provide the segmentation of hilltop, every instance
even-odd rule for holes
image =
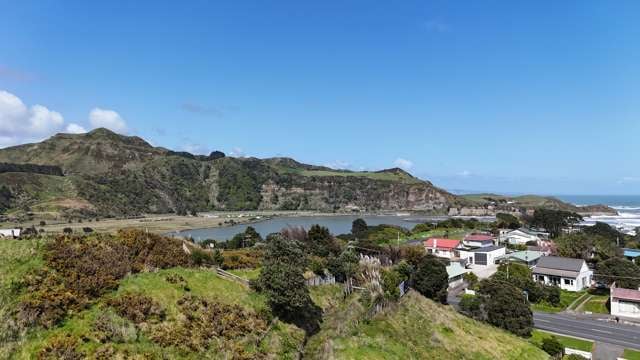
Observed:
[[[86,134],[58,134],[42,142],[0,149],[0,212],[16,218],[30,213],[41,219],[130,216],[144,214],[187,213],[217,210],[308,210],[327,212],[379,211],[417,211],[433,214],[468,215],[493,215],[498,211],[518,213],[538,207],[560,208],[581,212],[616,212],[605,207],[578,208],[553,198],[531,197],[510,198],[491,194],[456,196],[398,168],[375,171],[350,171],[300,163],[293,159],[280,157],[263,159],[226,156],[218,150],[207,156],[174,151],[153,146],[140,137],[121,135],[101,127]]]
[[[443,213],[460,199],[451,194],[398,168],[373,172],[356,172],[303,164],[288,158],[270,158],[266,159],[229,157],[220,152],[214,152],[207,157],[155,147],[139,137],[119,135],[106,129],[98,129],[85,134],[58,134],[40,143],[21,145],[0,150],[0,162],[11,164],[34,164],[55,167],[47,173],[43,171],[29,171],[15,167],[7,169],[21,171],[0,171],[0,181],[10,192],[3,201],[0,196],[0,209],[31,211],[47,214],[63,213],[69,215],[119,216],[146,213],[183,213],[212,210],[316,210],[320,211],[385,210],[421,210]]]
[[[577,206],[562,201],[554,197],[549,196],[531,195],[509,196],[487,193],[481,193],[479,194],[473,194],[459,195],[464,199],[475,204],[487,206],[492,206],[498,208],[522,208],[526,209],[543,208],[558,210],[562,210],[585,214],[603,213],[604,214],[616,214],[616,210],[604,205],[595,205]]]

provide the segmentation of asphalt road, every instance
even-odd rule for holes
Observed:
[[[534,326],[538,329],[554,332],[559,334],[572,336],[621,346],[640,350],[640,326],[626,325],[599,320],[584,318],[578,318],[574,316],[563,314],[534,313]]]

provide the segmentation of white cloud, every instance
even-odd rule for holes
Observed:
[[[61,129],[64,124],[64,119],[60,113],[50,110],[44,106],[40,105],[35,105],[28,107],[15,95],[6,91],[0,90],[0,147],[9,146],[32,141],[38,141],[50,136]]]
[[[334,161],[325,165],[327,167],[334,169],[344,170],[353,168],[352,167],[351,164],[345,161],[339,160],[335,160],[337,161]]]
[[[230,153],[231,156],[236,157],[246,157],[246,155],[242,148],[238,147],[233,147]]]
[[[640,182],[640,177],[637,177],[628,176],[624,177],[619,180],[618,181],[619,184],[624,184],[631,183]]]
[[[91,110],[89,117],[89,121],[93,128],[98,128],[103,127],[118,133],[126,133],[128,130],[126,123],[118,113],[112,110],[97,108]]]
[[[460,172],[456,175],[463,177],[468,177],[472,175],[472,173],[468,170],[464,170]]]
[[[188,143],[182,146],[183,150],[192,154],[201,155],[205,155],[210,153],[209,149],[207,147],[200,144],[194,143]]]
[[[411,169],[413,166],[414,165],[412,161],[405,159],[401,158],[397,158],[394,162],[394,164],[395,166],[407,171]]]
[[[67,133],[76,134],[82,134],[87,132],[87,130],[82,126],[75,123],[72,123],[68,124],[65,130]]]

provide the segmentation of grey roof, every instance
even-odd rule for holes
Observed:
[[[540,258],[537,264],[536,268],[544,268],[558,270],[576,272],[580,272],[584,263],[584,259],[578,259],[562,257],[550,256],[546,256]]]
[[[555,269],[535,267],[532,272],[534,274],[549,275],[563,277],[576,278],[579,274],[579,272],[575,271],[568,271]]]
[[[500,249],[504,248],[504,246],[489,246],[487,247],[483,247],[470,250],[468,251],[473,252],[491,252]]]

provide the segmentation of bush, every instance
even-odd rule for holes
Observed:
[[[191,260],[195,266],[209,266],[216,265],[212,253],[207,251],[202,250],[195,248],[191,248]]]
[[[549,354],[549,355],[554,356],[563,355],[564,353],[564,347],[555,336],[551,336],[543,339],[540,348]]]
[[[394,301],[399,299],[400,295],[400,291],[399,286],[402,281],[400,275],[396,271],[392,270],[383,270],[381,274],[382,283],[382,287],[384,292],[384,298],[387,300]]]
[[[162,321],[165,316],[165,311],[160,305],[151,298],[145,295],[134,293],[128,293],[107,301],[107,305],[112,306],[119,315],[137,324],[152,321]]]
[[[468,272],[463,275],[463,280],[468,284],[469,288],[474,288],[477,284],[479,279],[478,278],[476,274],[472,272]]]
[[[438,301],[446,305],[447,299],[448,277],[445,265],[440,260],[433,256],[428,255],[423,259],[414,275],[414,288],[425,297]]]
[[[556,286],[546,285],[543,288],[543,297],[546,302],[553,306],[557,306],[560,304],[561,298],[561,293],[560,288]]]
[[[77,338],[68,334],[63,335],[59,335],[52,337],[38,353],[38,359],[43,360],[77,360],[84,359],[84,353],[83,353],[77,349],[80,342]]]
[[[222,254],[224,260],[222,266],[222,268],[226,270],[231,269],[237,269],[256,268],[261,265],[262,257],[263,255],[261,250],[251,248],[251,249],[225,250]]]
[[[93,327],[95,336],[97,341],[102,343],[111,342],[119,343],[132,342],[137,339],[137,331],[135,327],[131,322],[120,317],[110,311],[106,311],[99,314],[95,319]]]

